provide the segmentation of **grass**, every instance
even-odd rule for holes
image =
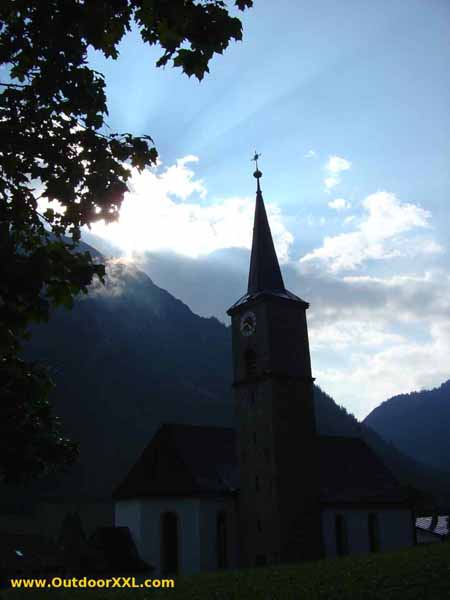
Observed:
[[[40,590],[13,590],[0,592],[1,600],[79,600],[132,599],[141,600],[308,600],[339,600],[343,599],[374,600],[438,600],[450,597],[450,543],[439,543],[426,546],[419,546],[393,553],[331,559],[305,564],[224,572],[206,573],[193,576],[177,578],[175,588],[166,590]]]

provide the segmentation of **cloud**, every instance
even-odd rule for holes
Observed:
[[[331,173],[339,174],[341,172],[350,169],[352,163],[346,159],[343,158],[336,155],[332,155],[334,156],[330,156],[326,166],[326,169]]]
[[[445,270],[432,270],[412,275],[398,275],[387,277],[360,276],[355,275],[342,277],[337,274],[308,270],[301,264],[290,262],[282,267],[286,287],[310,303],[310,308],[307,313],[313,372],[318,384],[341,404],[361,418],[389,396],[439,384],[449,378],[448,357],[450,350],[450,277]],[[228,248],[195,259],[170,253],[155,252],[144,255],[139,266],[158,284],[186,302],[193,311],[206,317],[215,316],[227,324],[226,309],[245,293],[250,258],[248,249]]]
[[[324,180],[325,187],[329,190],[334,187],[340,182],[340,178],[336,176],[329,176],[331,177],[326,177]]]
[[[430,229],[429,221],[431,216],[429,212],[418,206],[410,203],[402,203],[394,194],[383,191],[369,195],[361,204],[366,213],[366,217],[357,227],[354,231],[324,238],[322,246],[305,255],[300,261],[304,263],[319,263],[331,271],[353,270],[370,260],[385,260],[389,258],[405,256],[413,257],[422,254],[430,254],[443,252],[443,248],[433,240],[407,236],[405,234],[415,229]]]
[[[351,204],[344,199],[342,198],[337,198],[334,200],[329,202],[328,205],[331,208],[338,211],[347,209],[351,207]]]
[[[176,165],[169,166],[159,177],[159,182],[165,192],[170,195],[174,195],[185,200],[194,193],[198,193],[201,199],[205,198],[208,193],[203,181],[194,179],[195,174],[194,171],[186,167],[186,165],[193,162],[195,163],[199,161],[198,157],[192,155],[188,155],[176,161]]]
[[[450,377],[447,357],[450,351],[450,277],[447,270],[435,269],[412,275],[398,275],[386,277],[356,276],[338,277],[332,274],[305,272],[300,266],[297,282],[303,281],[304,290],[293,289],[311,303],[308,319],[313,371],[319,385],[360,418],[365,416],[382,401],[393,395],[436,386]]]
[[[329,158],[325,166],[325,171],[328,173],[324,180],[324,184],[328,192],[334,187],[339,184],[341,180],[340,173],[350,169],[353,163],[342,157],[335,155],[329,156]]]
[[[360,418],[363,418],[384,400],[395,395],[422,389],[430,389],[438,386],[450,377],[448,363],[442,358],[450,353],[450,318],[430,325],[429,329],[430,339],[426,342],[416,341],[410,336],[375,352],[364,352],[362,347],[352,347],[352,354],[349,366],[345,368],[320,367],[314,372],[318,383]],[[369,327],[368,335],[372,333],[373,328]],[[337,352],[340,348],[335,346]]]
[[[448,356],[450,352],[450,278],[448,271],[425,268],[424,272],[400,273],[376,277],[369,272],[359,273],[357,267],[374,260],[421,254],[424,262],[442,249],[430,235],[431,214],[417,205],[400,201],[393,193],[378,192],[367,197],[362,203],[363,216],[345,219],[352,231],[325,239],[322,245],[309,253],[300,261],[293,261],[289,255],[294,240],[280,208],[269,203],[267,207],[277,250],[283,261],[282,271],[286,287],[312,304],[307,313],[313,373],[319,385],[359,418],[363,418],[373,408],[391,395],[438,385],[449,377]],[[159,285],[188,304],[193,311],[203,316],[215,316],[227,324],[226,309],[246,292],[253,221],[254,199],[237,197],[218,200],[209,198],[205,183],[190,173],[194,160],[137,174],[133,173],[133,191],[126,197],[120,223],[101,230],[102,235],[107,233],[107,243],[118,245]],[[321,219],[317,215],[313,226],[319,227]]]
[[[313,158],[317,158],[318,155],[317,154],[313,149],[310,149],[304,156],[304,157],[309,159]]]
[[[92,225],[92,233],[105,239],[122,250],[127,257],[146,252],[169,251],[194,258],[229,247],[250,248],[254,213],[254,199],[247,197],[230,197],[220,200],[209,199],[206,186],[187,165],[198,161],[197,157],[190,155],[165,168],[147,169],[140,173],[134,169],[129,183],[130,192],[125,195],[118,222],[106,225],[102,222]],[[288,260],[290,247],[294,239],[285,225],[281,211],[276,204],[267,203],[266,207],[269,217],[275,245],[281,262]]]

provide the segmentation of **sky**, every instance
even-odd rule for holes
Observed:
[[[97,225],[84,237],[109,255],[134,261],[158,284],[189,305],[194,312],[229,323],[225,310],[246,291],[255,197],[254,163],[250,160],[255,150],[261,153],[262,189],[286,287],[309,302],[308,321],[313,373],[317,384],[360,420],[391,395],[437,386],[450,377],[450,273],[449,269],[450,181],[450,88],[448,72],[450,61],[450,3],[446,0],[348,0],[280,1],[255,0],[254,8],[241,15],[245,37],[211,62],[209,75],[200,83],[172,68],[158,69],[153,65],[162,52],[144,45],[135,30],[122,41],[118,61],[107,60],[92,51],[89,64],[106,75],[110,130],[153,136],[161,159],[156,169],[133,173],[130,189],[122,206],[119,224]]]

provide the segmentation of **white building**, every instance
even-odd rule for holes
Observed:
[[[234,380],[233,391],[236,414],[236,431],[222,428],[170,425],[162,426],[115,493],[115,525],[129,527],[142,558],[155,567],[156,573],[191,573],[203,570],[295,562],[328,556],[400,549],[415,543],[415,525],[408,495],[364,442],[356,438],[324,437],[316,435],[311,369],[306,314],[309,304],[285,288],[273,243],[260,187],[261,172],[257,169],[254,174],[258,181],[248,292],[228,310],[232,323]]]
[[[155,567],[155,573],[192,573],[200,571],[239,567],[239,550],[237,525],[238,485],[234,430],[215,427],[176,425],[162,425],[116,492],[115,525],[129,527],[142,559]],[[357,438],[320,436],[320,464],[321,513],[324,556],[331,556],[395,550],[414,544],[414,522],[407,495],[367,445]],[[300,476],[293,465],[293,477]]]

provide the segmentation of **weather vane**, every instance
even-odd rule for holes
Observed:
[[[258,166],[258,162],[257,162],[261,155],[262,154],[258,153],[255,151],[253,158],[251,160],[255,162],[256,169],[254,173],[253,172],[254,177],[258,180],[258,186],[259,184],[259,180],[262,176],[262,172],[259,170]]]

